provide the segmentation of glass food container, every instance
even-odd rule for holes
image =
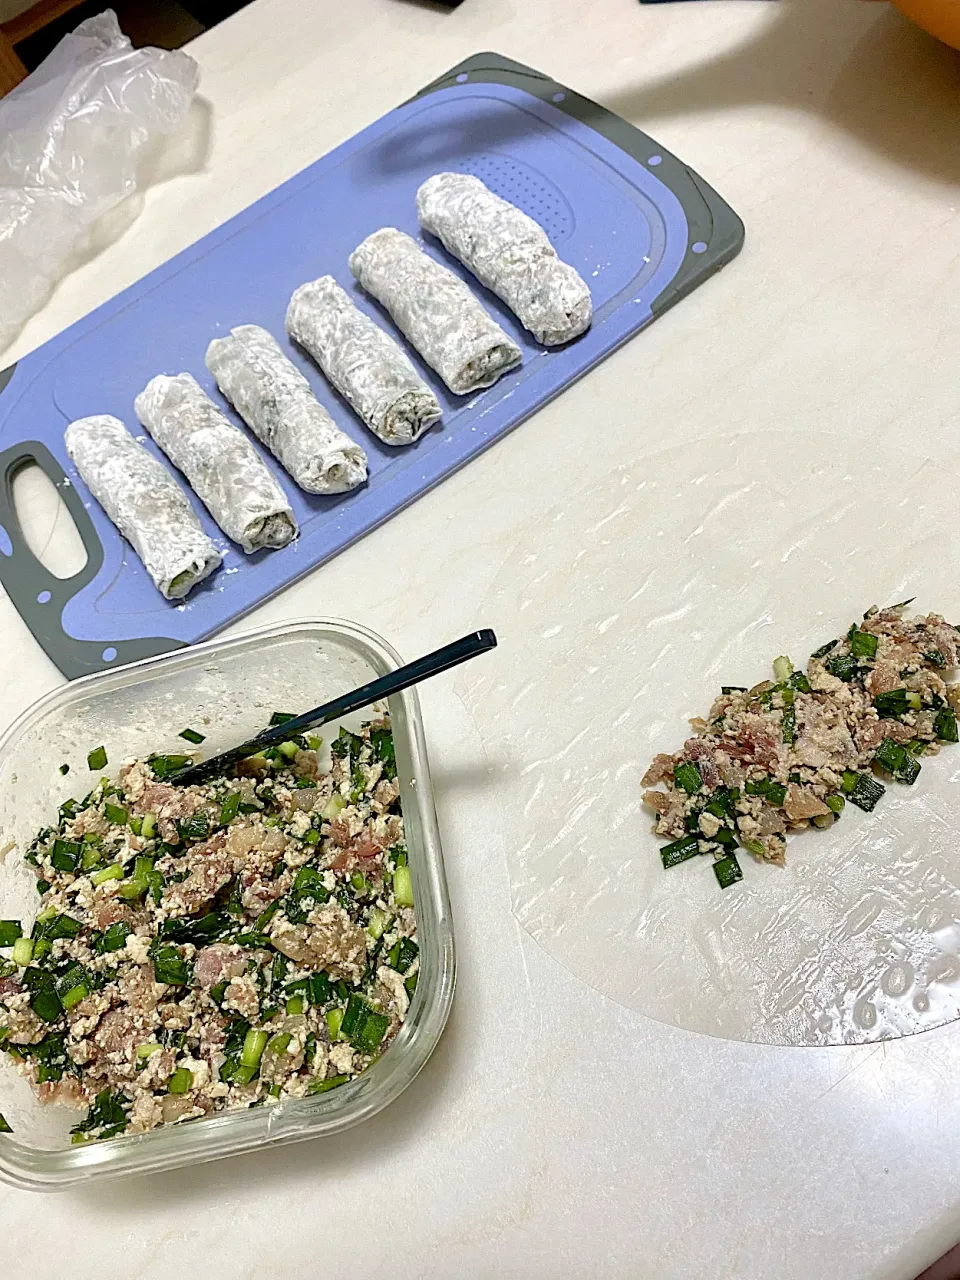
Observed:
[[[0,848],[17,843],[0,862],[0,917],[33,922],[38,902],[33,875],[21,853],[67,798],[86,794],[96,779],[88,770],[87,753],[103,743],[113,775],[123,758],[184,749],[178,732],[186,726],[199,726],[207,736],[203,751],[211,755],[251,736],[268,722],[272,710],[302,711],[398,667],[401,659],[385,641],[357,624],[333,619],[294,622],[217,640],[63,686],[34,704],[0,739]],[[233,1112],[88,1145],[71,1145],[69,1130],[83,1114],[63,1105],[42,1106],[7,1056],[0,1053],[0,1108],[14,1132],[0,1135],[0,1177],[24,1189],[56,1189],[93,1179],[175,1168],[264,1146],[332,1135],[374,1115],[406,1089],[434,1049],[450,1012],[455,982],[454,937],[419,704],[412,689],[390,699],[402,807],[418,922],[421,973],[406,1021],[383,1057],[361,1076],[326,1094]],[[319,731],[328,742],[337,735],[338,723]],[[370,710],[344,718],[354,729]],[[66,777],[58,769],[63,762],[71,767]]]

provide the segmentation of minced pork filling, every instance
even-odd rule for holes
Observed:
[[[330,1091],[367,1069],[386,1049],[404,1021],[419,973],[417,932],[391,728],[385,716],[333,741],[330,770],[321,770],[317,738],[295,738],[202,786],[177,787],[166,779],[191,760],[186,756],[155,756],[123,764],[114,780],[103,777],[85,799],[63,805],[56,826],[39,832],[26,856],[38,876],[40,911],[29,935],[17,921],[0,921],[0,1046],[30,1079],[41,1099],[71,1103],[87,1112],[74,1131],[74,1141],[108,1138],[220,1112]],[[88,757],[92,770],[107,767],[106,753],[100,747]],[[181,735],[197,743],[203,736],[189,729]]]
[[[909,785],[917,781],[922,757],[938,753],[942,743],[957,743],[960,685],[947,683],[960,664],[960,631],[937,614],[910,618],[904,604],[880,610],[872,608],[842,636],[816,650],[802,673],[784,656],[774,661],[774,678],[751,687],[725,686],[705,718],[691,721],[695,734],[677,755],[658,754],[641,781],[648,788],[643,801],[657,812],[656,832],[671,839],[660,851],[665,869],[699,854],[710,854],[719,884],[725,889],[743,877],[735,851],[740,846],[760,861],[784,864],[788,833],[810,826],[828,827],[838,820],[848,800],[866,811],[873,810],[886,789],[877,776]]]

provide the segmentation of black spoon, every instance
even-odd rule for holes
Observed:
[[[243,744],[199,763],[188,766],[169,776],[167,781],[179,785],[198,784],[244,759],[283,742],[296,735],[393,695],[426,679],[441,673],[479,654],[496,647],[497,639],[492,629],[484,629],[470,634],[388,674],[279,725],[267,729]]]

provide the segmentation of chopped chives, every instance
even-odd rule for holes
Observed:
[[[0,1133],[12,1133],[13,1131],[11,1127],[1,1112],[0,1114]]]
[[[286,1053],[292,1038],[291,1033],[278,1033],[273,1036],[269,1040],[266,1047],[271,1052],[278,1055]]]
[[[296,718],[295,714],[274,711],[271,716],[269,723],[271,727],[276,727],[284,724]]]
[[[156,1052],[161,1050],[162,1046],[156,1041],[141,1044],[137,1047],[136,1054],[137,1060],[144,1061]]]
[[[246,1034],[240,1058],[241,1066],[256,1068],[259,1064],[269,1038],[268,1032],[261,1030],[250,1029]]]
[[[663,867],[668,869],[690,858],[699,853],[699,837],[695,835],[690,835],[663,846],[660,850]]]
[[[157,824],[157,818],[155,814],[151,813],[147,813],[142,817],[141,834],[145,841],[154,838],[156,834]]]
[[[956,715],[950,709],[944,708],[938,712],[934,722],[934,730],[938,739],[952,743],[957,743],[960,738],[958,731],[958,724]]]
[[[844,682],[849,683],[854,680],[859,671],[859,665],[856,658],[851,654],[839,654],[828,659],[824,665],[829,673]]]
[[[898,718],[913,710],[920,710],[922,706],[922,699],[919,693],[903,688],[897,689],[878,694],[874,699],[874,705],[882,718]]]
[[[947,662],[942,652],[938,649],[923,651],[923,657],[932,665],[938,668],[946,668]]]
[[[291,1016],[299,1016],[304,1014],[305,1008],[305,1002],[302,996],[297,995],[290,998],[286,1001],[286,1013]]]
[[[878,637],[871,633],[862,631],[853,626],[847,636],[852,656],[856,658],[865,658],[872,659],[876,657],[878,646]]]
[[[58,871],[71,872],[75,870],[82,855],[82,845],[78,842],[57,838],[54,843],[50,858],[52,864]]]
[[[835,814],[839,815],[845,807],[845,801],[843,795],[839,794],[833,794],[825,797],[824,802]]]
[[[21,937],[23,932],[21,922],[12,920],[0,920],[0,947],[6,947],[13,946],[19,937]]]
[[[169,1080],[168,1085],[168,1092],[172,1094],[184,1094],[190,1091],[193,1085],[193,1074],[189,1069],[181,1067],[174,1071]]]
[[[221,826],[227,826],[236,818],[239,812],[242,796],[241,792],[233,792],[228,795],[222,803],[220,819]]]
[[[104,747],[100,746],[88,754],[87,760],[89,771],[101,771],[108,765],[108,758],[107,753]]]
[[[308,1087],[307,1091],[309,1095],[316,1095],[325,1093],[334,1089],[348,1082],[350,1077],[346,1075],[338,1075],[319,1081],[313,1081]]]
[[[70,767],[68,763],[64,763],[59,766],[59,771],[61,775],[65,776],[70,772]]]
[[[340,1008],[336,1008],[329,1010],[326,1014],[326,1019],[330,1040],[333,1041],[340,1040],[342,1024],[344,1016],[344,1010]]]
[[[675,767],[674,774],[675,784],[689,794],[694,794],[702,788],[703,782],[700,772],[696,765],[688,762],[683,762]]]
[[[321,750],[323,743],[323,738],[316,735],[309,734],[306,739],[310,750],[317,751]]]
[[[789,745],[795,743],[797,732],[797,724],[796,711],[793,706],[785,707],[782,715],[781,728],[782,739],[784,743]]]
[[[713,869],[720,887],[724,889],[743,879],[743,873],[735,854],[731,853],[714,862]]]
[[[282,756],[288,760],[292,760],[298,753],[301,749],[297,743],[292,741],[287,741],[280,744],[277,749]]]
[[[822,658],[832,651],[836,647],[839,642],[838,640],[831,640],[811,654],[811,659],[818,659]]]
[[[131,932],[130,926],[122,921],[111,924],[98,938],[95,945],[95,951],[99,954],[104,954],[120,950],[125,946],[126,940]]]
[[[322,837],[320,831],[312,827],[307,832],[303,838],[305,843],[312,846],[316,846]]]
[[[874,761],[899,781],[912,785],[921,770],[920,764],[904,747],[889,738],[885,738],[874,754]]]
[[[96,886],[103,884],[112,880],[120,880],[124,878],[124,869],[120,864],[116,863],[109,866],[93,872],[90,876],[91,883]]]
[[[124,807],[108,802],[104,805],[104,814],[109,822],[119,825],[126,825],[128,820],[128,811]]]
[[[184,768],[192,762],[191,757],[186,755],[162,755],[156,754],[148,757],[146,763],[150,766],[158,780],[164,780]]]
[[[187,728],[180,732],[179,736],[191,744],[198,745],[205,741],[206,736],[190,728]]]
[[[391,918],[388,913],[378,908],[374,908],[371,912],[367,923],[366,930],[369,935],[374,941],[378,941],[382,936],[390,922]]]
[[[348,801],[339,793],[335,792],[330,798],[322,811],[321,815],[324,820],[331,821],[337,818],[342,811],[348,806]]]
[[[803,693],[810,693],[812,688],[806,675],[799,671],[795,671],[790,678],[789,683],[792,688]]]
[[[850,771],[844,771],[842,786],[850,801],[866,812],[872,811],[885,792],[884,786],[866,774],[854,774],[855,782],[851,789],[848,785],[848,780],[847,776]]]
[[[16,940],[13,946],[12,957],[13,962],[19,967],[26,968],[30,963],[33,957],[34,949],[35,945],[33,939],[22,937]]]

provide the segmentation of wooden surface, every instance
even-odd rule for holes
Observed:
[[[77,7],[83,0],[38,0],[40,1],[0,26],[0,33],[13,45],[30,36],[51,22]]]
[[[14,50],[13,45],[1,27],[0,29],[0,97],[9,92],[27,75],[26,69]]]

